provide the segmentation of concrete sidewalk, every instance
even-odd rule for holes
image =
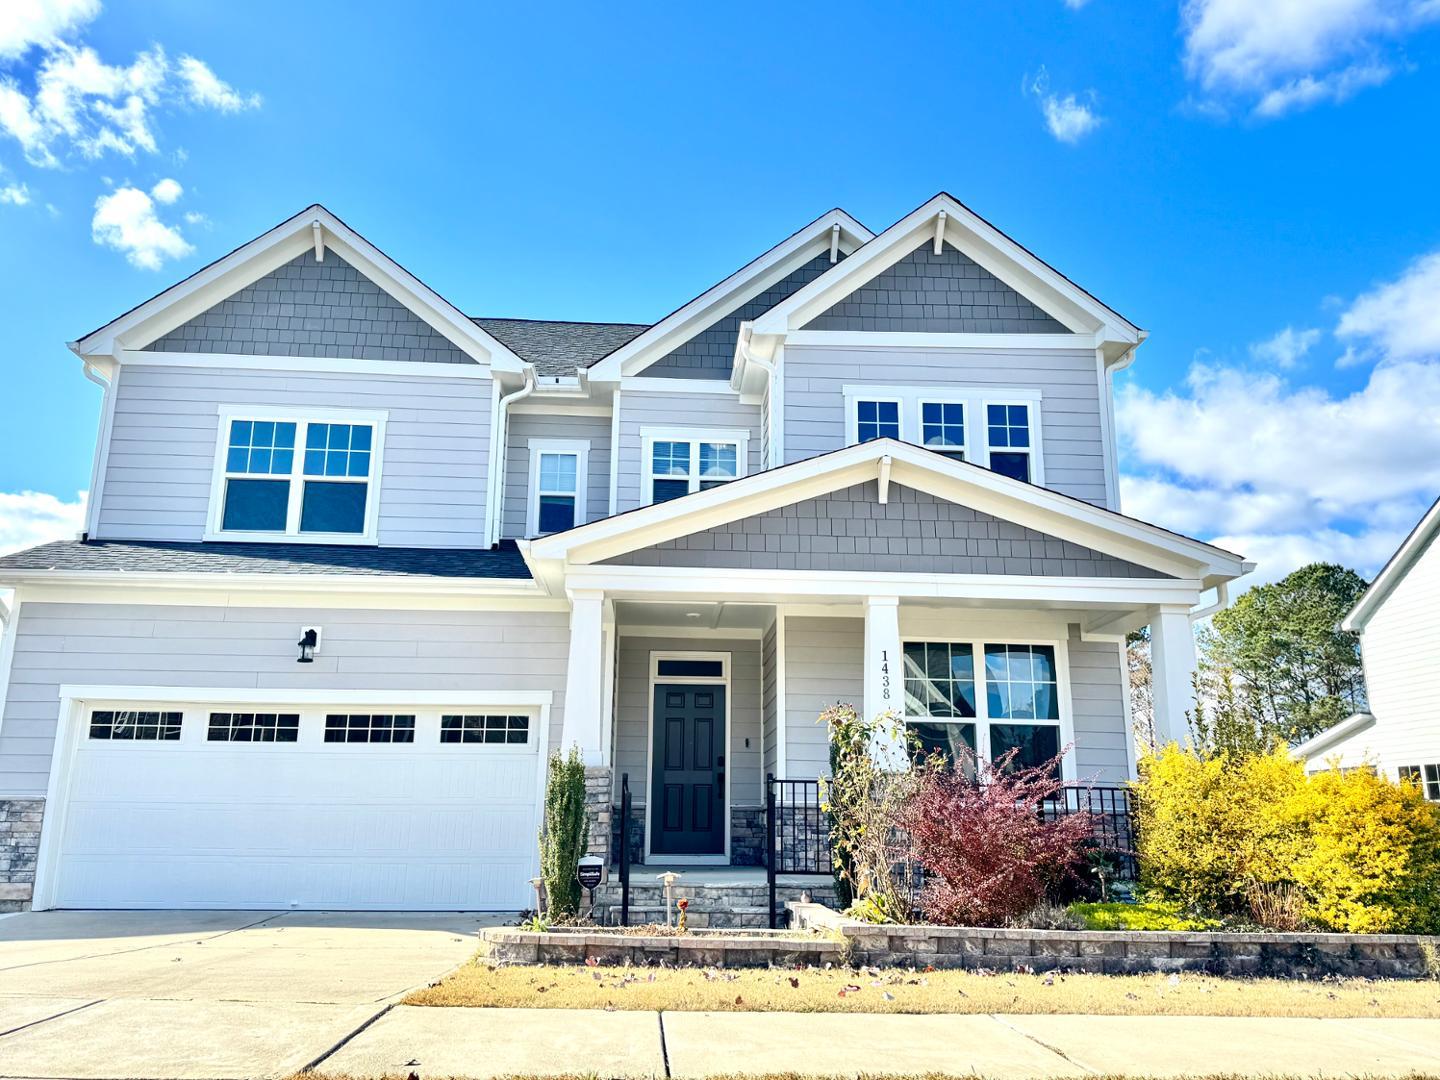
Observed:
[[[972,1015],[931,1016],[775,1013],[671,1013],[396,1007],[317,1064],[317,1071],[365,1077],[403,1072],[483,1078],[517,1074],[591,1073],[601,1077],[696,1077],[787,1072],[836,1075],[920,1073],[1026,1078],[1120,1074],[1163,1076],[1219,1074],[1334,1076],[1400,1076],[1413,1072],[1440,1072],[1440,1019],[1342,1020],[1193,1017],[1016,1016]]]

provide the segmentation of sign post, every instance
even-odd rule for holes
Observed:
[[[577,880],[581,887],[587,892],[588,902],[588,910],[593,913],[594,903],[594,891],[605,878],[605,863],[601,857],[593,855],[584,855],[577,862]]]

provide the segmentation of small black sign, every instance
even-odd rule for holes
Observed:
[[[594,890],[603,880],[603,864],[599,858],[587,857],[579,862],[577,870],[577,878],[580,885],[587,890]]]

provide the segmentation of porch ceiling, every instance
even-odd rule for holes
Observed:
[[[773,604],[726,601],[695,601],[661,602],[617,600],[615,604],[616,625],[623,631],[628,627],[650,627],[668,629],[691,628],[720,631],[730,630],[763,631],[775,617]]]

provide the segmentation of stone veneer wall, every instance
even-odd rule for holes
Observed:
[[[44,800],[38,798],[0,799],[0,912],[28,909],[32,899],[44,804]]]
[[[757,867],[764,865],[766,845],[764,807],[731,807],[731,855],[729,865]],[[647,824],[646,807],[632,804],[628,833],[631,864],[637,865],[643,864]],[[612,820],[609,858],[618,866],[620,849],[621,807],[615,804],[612,808]],[[663,862],[663,856],[656,861]]]
[[[587,853],[602,857],[608,865],[611,855],[612,831],[614,812],[612,805],[613,771],[607,766],[586,767],[586,785],[585,800],[589,831]]]

